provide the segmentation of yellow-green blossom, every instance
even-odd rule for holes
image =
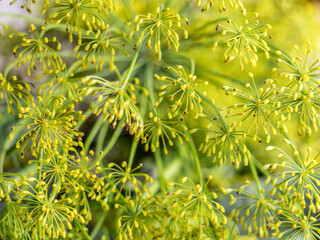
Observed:
[[[30,27],[31,27],[30,32],[34,32],[34,35],[29,34],[22,32],[17,33],[16,35],[21,38],[22,42],[15,46],[12,51],[14,55],[18,58],[17,66],[19,67],[23,64],[28,63],[27,72],[28,75],[31,75],[31,69],[37,69],[37,64],[42,65],[42,70],[47,74],[53,73],[57,74],[58,73],[65,68],[65,66],[61,58],[57,52],[61,49],[61,45],[55,36],[49,38],[45,36],[46,29],[43,25],[40,34],[34,24],[31,24]],[[49,46],[49,43],[56,43],[56,50]],[[11,34],[8,38],[12,38],[15,34]]]
[[[143,133],[144,124],[138,108],[136,104],[135,105],[136,99],[134,92],[135,89],[132,83],[125,87],[121,85],[120,81],[110,81],[100,77],[94,76],[89,76],[82,79],[86,86],[83,91],[85,95],[99,95],[93,100],[91,105],[91,109],[94,114],[103,116],[103,120],[107,120],[111,123],[111,127],[115,128],[118,122],[122,119],[124,119],[124,123],[120,127],[126,127],[130,134],[134,135],[139,136]]]
[[[272,27],[269,25],[259,25],[259,20],[253,20],[258,17],[258,13],[254,13],[249,19],[245,19],[243,26],[238,26],[235,22],[231,20],[227,20],[227,25],[218,25],[217,30],[221,31],[222,39],[214,42],[212,49],[213,51],[220,45],[226,46],[226,50],[224,54],[225,62],[229,62],[236,58],[239,58],[240,66],[242,70],[245,64],[251,63],[253,67],[257,66],[258,56],[257,54],[259,50],[264,52],[267,58],[269,58],[269,48],[266,42],[260,38],[269,36],[267,32]]]
[[[169,50],[173,46],[176,52],[178,51],[180,38],[178,32],[177,34],[176,29],[181,29],[184,33],[184,38],[188,39],[188,31],[181,26],[181,18],[179,14],[171,11],[167,8],[162,5],[157,8],[156,14],[149,13],[146,15],[137,15],[134,20],[136,24],[135,30],[138,31],[142,30],[138,40],[136,46],[142,43],[143,40],[146,39],[146,44],[149,49],[153,47],[155,52],[158,56],[158,60],[161,60],[161,41],[166,38],[167,45]],[[185,18],[183,18],[187,24],[189,24],[188,20]],[[134,32],[132,31],[129,36],[130,39]],[[130,21],[129,25],[133,23]]]
[[[78,33],[78,41],[80,45],[81,43],[82,36],[84,31],[89,31],[88,33],[106,29],[107,25],[105,22],[104,17],[108,14],[108,10],[113,9],[113,0],[46,0],[42,12],[44,15],[48,10],[47,22],[58,24],[62,22],[66,22],[67,26],[67,31],[69,34],[69,40],[73,42],[73,33]]]
[[[167,197],[171,200],[170,208],[174,211],[172,221],[168,223],[168,229],[170,229],[181,220],[185,223],[179,227],[179,231],[189,239],[206,239],[204,231],[206,227],[218,227],[227,223],[227,219],[224,214],[225,210],[223,206],[216,201],[217,193],[213,192],[208,189],[208,183],[212,180],[212,176],[209,176],[207,181],[204,185],[196,184],[190,179],[188,177],[184,177],[180,183],[173,184],[173,191],[167,193]],[[176,240],[176,237],[172,238]]]
[[[145,144],[145,151],[148,151],[150,147],[152,152],[156,152],[156,148],[159,148],[161,143],[165,154],[168,154],[167,143],[171,146],[173,146],[173,139],[176,139],[182,144],[184,140],[189,141],[188,136],[182,132],[187,131],[187,127],[180,122],[182,121],[173,120],[170,113],[168,118],[167,116],[161,117],[155,114],[155,116],[150,112],[149,116],[152,120],[146,121],[145,120],[144,133],[141,138],[141,142]]]
[[[21,108],[20,110],[19,117],[25,119],[24,122],[12,128],[12,130],[19,131],[26,131],[16,143],[17,148],[21,147],[22,155],[23,157],[23,151],[27,143],[31,140],[31,153],[37,157],[41,148],[46,153],[50,155],[56,151],[58,146],[62,147],[66,149],[74,144],[73,138],[83,135],[74,128],[78,120],[84,120],[84,116],[81,111],[75,111],[75,106],[73,102],[67,101],[65,97],[61,96],[53,96],[43,100],[38,95],[38,104],[33,104],[32,107]],[[11,133],[8,138],[11,139],[14,133]]]
[[[29,84],[21,80],[17,80],[19,79],[14,75],[10,77],[6,78],[0,72],[0,108],[1,110],[1,106],[2,100],[5,100],[7,109],[7,113],[15,114],[15,108],[19,110],[22,106],[22,104],[26,106],[27,106],[33,102],[33,98],[30,93],[30,88]],[[2,115],[0,110],[0,112],[0,119]]]
[[[217,161],[219,166],[228,162],[236,166],[238,169],[242,161],[245,167],[248,165],[248,159],[252,157],[244,142],[244,138],[246,135],[244,132],[237,130],[238,124],[234,123],[230,126],[225,126],[217,116],[207,125],[207,129],[202,129],[208,132],[203,143],[201,143],[198,150],[204,153],[207,157],[211,157],[213,155],[212,161],[213,163]],[[194,129],[190,132],[194,132],[200,129]]]
[[[34,178],[31,178],[23,183],[27,188],[19,192],[19,198],[17,202],[18,204],[25,203],[19,208],[27,213],[24,217],[24,223],[26,231],[35,232],[34,234],[38,234],[40,239],[50,238],[51,239],[56,239],[61,236],[65,238],[68,230],[73,228],[72,223],[73,219],[79,219],[83,223],[85,222],[82,216],[77,213],[76,209],[69,206],[66,199],[56,199],[54,193],[55,192],[50,192],[49,187],[44,181],[38,181]],[[35,221],[35,227],[28,222]],[[35,182],[35,187],[31,184]]]
[[[202,97],[207,95],[206,90],[201,89],[201,84],[204,87],[208,85],[207,81],[198,80],[196,76],[192,74],[187,75],[183,67],[177,64],[176,68],[172,67],[165,67],[173,73],[175,77],[161,76],[161,77],[155,74],[155,78],[162,81],[166,83],[160,87],[161,92],[159,94],[159,98],[155,104],[156,108],[163,100],[166,95],[170,101],[175,101],[170,107],[173,117],[177,116],[179,113],[188,114],[190,110],[191,114],[193,114],[196,120],[203,112],[203,108],[201,104],[202,100]],[[214,102],[213,98],[211,101]]]
[[[271,182],[273,186],[273,194],[275,194],[277,189],[284,192],[290,193],[292,200],[290,204],[293,204],[294,201],[299,201],[302,208],[304,208],[308,205],[310,209],[315,209],[320,210],[320,192],[319,188],[320,184],[320,165],[316,159],[319,155],[314,158],[310,158],[311,148],[308,148],[306,158],[302,159],[299,152],[289,140],[283,140],[290,145],[294,152],[293,157],[277,147],[271,146],[267,147],[266,150],[277,150],[281,153],[278,156],[279,162],[267,164],[263,167],[263,171],[264,170],[268,169],[272,174],[275,170],[276,172],[273,177],[272,175],[267,177],[266,182]]]
[[[243,101],[235,104],[228,108],[226,117],[242,116],[240,125],[246,121],[248,122],[246,134],[253,133],[253,140],[257,140],[259,134],[258,132],[261,128],[266,136],[266,143],[270,142],[271,137],[271,133],[276,134],[277,130],[276,129],[278,125],[281,125],[280,113],[279,109],[281,105],[280,101],[277,98],[277,89],[272,79],[269,79],[264,82],[264,86],[260,88],[257,88],[255,81],[251,72],[250,75],[252,79],[252,84],[248,83],[244,86],[250,90],[243,91],[240,89],[227,86],[221,87],[226,91],[226,95],[235,96]]]
[[[268,238],[269,232],[270,224],[274,222],[276,218],[276,213],[278,213],[280,209],[279,204],[280,200],[278,200],[271,196],[269,196],[269,192],[266,192],[266,189],[259,189],[251,184],[247,179],[246,181],[246,185],[241,186],[236,192],[238,196],[234,197],[232,194],[230,204],[232,204],[236,201],[240,201],[244,203],[237,207],[232,210],[229,216],[231,218],[236,222],[238,222],[243,226],[243,230],[246,230],[248,235],[254,234],[262,238]]]
[[[123,49],[124,43],[120,41],[122,36],[123,38],[123,34],[112,34],[112,32],[107,30],[102,31],[98,30],[95,34],[91,33],[89,37],[83,38],[83,43],[74,48],[74,52],[78,52],[76,59],[80,58],[83,64],[82,66],[85,70],[91,63],[95,66],[95,72],[102,70],[107,60],[109,61],[109,66],[111,72],[115,69],[114,61],[114,57],[117,51],[122,51],[126,56],[130,55]],[[82,50],[85,50],[85,52],[82,56]]]
[[[240,8],[241,11],[243,15],[246,15],[246,10],[243,5],[241,1],[242,0],[196,0],[196,2],[197,6],[201,6],[202,10],[203,11],[208,12],[210,8],[214,6],[214,5],[218,5],[218,6],[220,13],[224,12],[228,10],[227,6],[231,8],[236,9]],[[188,2],[191,0],[187,0]],[[216,3],[219,2],[218,4]]]

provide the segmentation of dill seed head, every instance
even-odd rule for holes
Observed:
[[[81,83],[81,79],[77,76],[76,72],[82,64],[78,62],[76,62],[68,68],[67,67],[63,70],[56,74],[50,74],[47,81],[42,85],[38,88],[38,94],[44,98],[50,95],[60,95],[65,96],[71,99],[76,103],[82,101],[81,90],[82,86]]]
[[[230,213],[229,218],[233,219],[235,222],[239,222],[243,226],[243,230],[246,230],[248,235],[254,234],[262,238],[262,237],[267,238],[269,234],[269,229],[271,224],[275,222],[276,218],[276,211],[280,209],[279,204],[280,200],[276,199],[276,198],[269,195],[269,192],[264,189],[259,189],[255,186],[248,182],[246,184],[241,186],[236,192],[238,196],[235,198],[232,194],[231,197],[232,200],[231,205],[238,199],[247,203],[233,209]]]
[[[291,147],[294,152],[292,156],[284,151],[277,147],[271,146],[266,149],[269,150],[276,150],[280,152],[278,156],[278,163],[264,165],[263,170],[267,169],[273,174],[268,179],[272,184],[274,193],[278,190],[289,194],[293,197],[288,200],[290,204],[294,204],[294,202],[298,200],[303,208],[307,207],[307,204],[318,211],[320,211],[320,192],[318,188],[320,184],[320,178],[318,174],[320,170],[320,165],[317,161],[318,154],[315,158],[311,158],[311,149],[309,148],[305,159],[302,159],[299,152],[295,147],[289,140],[284,141]]]

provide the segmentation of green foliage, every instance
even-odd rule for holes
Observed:
[[[44,16],[25,16],[0,12],[0,18],[11,17],[25,21],[24,28],[18,32],[1,22],[0,38],[9,46],[0,46],[1,67],[0,80],[1,125],[0,132],[0,239],[33,240],[66,239],[147,239],[187,239],[226,240],[269,238],[307,240],[320,239],[320,166],[317,154],[309,147],[304,151],[305,145],[313,145],[316,153],[320,151],[317,143],[320,118],[319,89],[319,63],[305,34],[296,30],[297,44],[284,34],[290,26],[280,24],[280,20],[290,19],[295,28],[299,28],[297,12],[305,11],[315,17],[314,3],[300,2],[293,0],[264,0],[243,3],[239,0],[168,1],[124,0],[25,0],[20,4],[30,13],[40,10]],[[298,45],[304,46],[306,41],[307,47],[305,55],[301,57]],[[258,5],[271,15],[263,13],[258,21]],[[296,53],[292,55],[288,42],[293,45]],[[17,0],[10,0],[9,5],[16,6]],[[245,82],[249,71],[250,83]],[[303,20],[315,24],[309,18]],[[267,59],[259,59],[262,53]]]

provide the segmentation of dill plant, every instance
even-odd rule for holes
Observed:
[[[302,37],[304,44],[293,43],[296,53],[292,54],[290,48],[281,46],[281,38],[287,43],[288,39],[269,25],[271,19],[256,12],[255,3],[237,0],[157,1],[135,0],[23,0],[20,7],[26,10],[27,16],[0,12],[0,21],[5,18],[22,19],[25,27],[18,32],[1,22],[1,41],[12,40],[1,52],[1,58],[7,58],[0,73],[0,143],[0,239],[105,239],[200,239],[225,240],[270,238],[307,240],[320,238],[320,168],[317,151],[319,120],[319,60],[311,49],[312,43]],[[283,13],[289,14],[285,6],[293,6],[314,9],[313,5],[291,0],[284,0]],[[261,1],[261,5],[271,8],[280,3],[275,0]],[[19,2],[14,0],[0,5],[19,6]],[[300,48],[306,48],[305,55],[301,57]],[[304,152],[305,142],[315,148],[308,147]],[[225,170],[225,179],[218,177]],[[34,16],[35,11],[43,14]]]

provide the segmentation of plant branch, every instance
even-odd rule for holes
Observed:
[[[85,230],[82,225],[78,220],[75,220],[73,221],[74,223],[81,232],[83,236],[86,240],[91,240],[90,236],[88,234]]]
[[[143,43],[143,40],[137,47],[133,58],[130,64],[124,79],[122,83],[122,87],[125,88],[127,85],[134,68],[136,62],[139,54],[140,52],[141,47]]]

